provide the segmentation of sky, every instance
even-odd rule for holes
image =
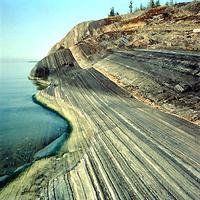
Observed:
[[[0,58],[19,58],[37,60],[46,56],[51,47],[65,36],[69,30],[82,21],[99,19],[107,16],[112,6],[121,14],[126,14],[128,11],[129,0],[57,0],[0,0]],[[134,7],[139,7],[141,3],[146,6],[148,0],[138,0],[133,2]],[[161,0],[161,4],[167,1]],[[185,0],[178,0],[177,2],[183,1]]]

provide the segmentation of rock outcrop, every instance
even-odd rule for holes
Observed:
[[[69,138],[61,148],[56,156],[37,161],[24,172],[0,191],[0,200],[16,200],[39,199],[43,200],[58,199],[76,199],[80,200],[89,199],[128,199],[174,199],[195,200],[199,199],[200,177],[199,167],[200,163],[199,151],[200,127],[187,121],[154,108],[159,106],[164,109],[174,108],[173,112],[186,118],[185,113],[190,111],[195,119],[190,118],[198,123],[199,115],[199,77],[200,69],[198,52],[184,52],[185,46],[181,44],[177,47],[178,51],[135,49],[134,38],[142,37],[141,34],[148,35],[154,31],[153,37],[158,37],[164,29],[168,29],[163,37],[156,42],[152,42],[151,38],[144,38],[138,42],[144,47],[153,48],[158,47],[180,27],[188,23],[188,34],[192,34],[198,22],[199,13],[195,9],[199,2],[190,4],[181,4],[171,7],[162,7],[138,13],[134,15],[122,16],[100,20],[100,21],[83,23],[74,28],[64,39],[53,47],[48,56],[41,60],[32,71],[30,77],[38,79],[48,80],[50,84],[46,89],[39,91],[36,95],[37,100],[58,112],[69,120],[72,125],[72,131]],[[181,105],[184,109],[181,114],[178,110]],[[199,40],[192,40],[196,46]],[[186,39],[179,39],[185,44]],[[190,18],[182,20],[186,15]],[[151,103],[154,107],[144,104]],[[185,33],[180,29],[181,34]],[[168,45],[161,48],[168,48]]]
[[[155,107],[158,107],[163,110],[173,113],[197,123],[199,123],[200,115],[200,55],[188,52],[177,52],[149,50],[136,49],[131,51],[116,51],[94,65],[95,68],[104,74],[106,74],[109,78],[129,92],[135,97]]]
[[[199,29],[200,17],[200,2],[197,1],[189,4],[185,3],[177,4],[173,6],[163,6],[143,11],[139,11],[133,14],[126,15],[107,18],[97,21],[85,22],[80,24],[75,27],[58,43],[53,47],[49,53],[52,53],[63,48],[68,48],[79,44],[83,44],[87,46],[91,49],[100,51],[101,49],[137,47],[157,49],[177,49],[200,51],[200,45],[199,32],[193,31],[194,30]]]
[[[200,39],[198,29],[200,25],[200,2],[195,2],[191,3],[183,3],[172,6],[163,6],[127,15],[108,18],[97,21],[83,22],[75,27],[58,43],[51,49],[48,56],[41,61],[33,70],[31,74],[39,78],[43,73],[45,77],[49,73],[53,74],[55,67],[55,63],[59,62],[58,57],[62,57],[72,53],[76,61],[82,67],[86,68],[92,65],[102,73],[110,78],[134,96],[147,103],[160,108],[165,111],[173,113],[196,123],[200,123],[200,106],[199,102],[200,98],[200,59],[199,55],[200,45]],[[138,50],[139,47],[148,50],[156,50],[148,52]],[[66,57],[63,62],[59,63],[61,66],[68,62]],[[175,52],[168,52],[163,50],[172,50]],[[127,73],[120,74],[124,69]],[[186,52],[186,50],[193,50],[193,52]],[[56,60],[51,65],[51,60]]]

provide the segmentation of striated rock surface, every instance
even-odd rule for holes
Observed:
[[[0,191],[0,199],[4,200],[51,199],[123,199],[173,199],[198,200],[200,195],[200,160],[199,151],[200,127],[190,122],[159,110],[155,106],[173,112],[191,120],[198,122],[199,118],[199,94],[200,58],[198,51],[189,52],[178,46],[179,51],[139,49],[133,48],[132,37],[138,37],[142,31],[146,32],[151,20],[155,20],[153,16],[163,15],[168,18],[167,12],[173,13],[173,18],[183,17],[191,13],[190,21],[198,22],[198,13],[195,8],[200,4],[196,3],[177,5],[173,7],[163,7],[138,14],[106,19],[95,22],[88,22],[78,25],[60,42],[53,47],[48,56],[41,60],[31,72],[30,78],[49,81],[49,86],[36,94],[37,100],[58,112],[69,120],[72,126],[72,131],[70,136],[55,156],[37,161],[19,176]],[[163,29],[165,24],[178,27],[180,23],[165,20],[161,24]],[[192,31],[196,25],[190,24],[188,28]],[[149,43],[147,47],[155,47],[153,43]],[[185,116],[187,112],[191,117]],[[188,20],[183,20],[183,25]]]
[[[72,132],[70,137],[64,144],[56,156],[37,161],[28,169],[8,185],[0,191],[0,195],[1,199],[45,199],[148,199],[198,199],[199,195],[200,178],[199,165],[200,159],[198,149],[199,149],[200,127],[174,116],[159,111],[146,105],[135,99],[130,97],[129,93],[121,88],[93,67],[83,68],[78,64],[68,49],[67,54],[62,54],[63,50],[60,52],[49,56],[38,63],[38,68],[42,64],[49,68],[53,67],[56,72],[48,77],[52,82],[46,89],[39,92],[36,96],[37,100],[51,108],[56,109],[59,113],[68,118],[72,125]],[[61,65],[66,59],[69,64]]]
[[[114,81],[122,87],[127,90],[135,96],[149,104],[159,107],[165,111],[173,113],[196,123],[200,123],[199,104],[199,87],[200,62],[198,56],[200,52],[200,39],[198,30],[200,27],[200,2],[195,2],[191,3],[182,3],[171,6],[163,6],[131,14],[103,19],[98,21],[84,22],[75,27],[58,43],[51,49],[50,54],[62,49],[71,49],[76,60],[84,67],[95,64],[101,60],[102,63],[107,62],[108,66],[115,64],[114,70],[109,67],[96,67],[105,75],[110,77]],[[116,54],[105,59],[102,59],[113,53],[112,50],[119,51],[124,51],[123,56],[126,64],[120,63],[123,65],[116,65],[116,60],[123,58],[118,54],[118,58],[114,59],[108,63],[108,59],[116,57]],[[141,51],[141,55],[133,56],[130,52],[137,48],[143,48],[151,50],[160,49],[157,53],[152,51],[149,54]],[[126,75],[119,77],[117,70],[122,70],[124,64],[124,70],[129,70],[133,76],[127,79]],[[183,52],[187,50],[192,51],[197,55],[190,56],[190,52]],[[174,52],[168,52],[166,56],[164,49],[176,51]],[[140,68],[140,63],[145,65],[143,71]],[[138,70],[133,69],[132,65],[137,65]],[[157,91],[152,91],[156,83]],[[159,65],[159,73],[155,65]],[[133,77],[137,77],[137,81],[133,81]],[[147,70],[148,77],[143,73]],[[128,57],[126,51],[130,53]],[[150,62],[145,62],[150,59]]]
[[[154,51],[147,50],[136,49],[131,51],[125,51],[117,50],[115,51],[104,59],[98,62],[94,66],[95,68],[108,76],[112,80],[139,99],[147,103],[183,117],[199,124],[200,114],[200,62],[200,55],[196,53],[186,52],[178,52],[152,50]]]

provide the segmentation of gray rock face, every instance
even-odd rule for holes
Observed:
[[[175,76],[175,67],[174,54],[170,56],[166,53],[150,52],[143,50],[136,50],[129,52],[115,52],[101,60],[93,66],[89,65],[85,67],[56,64],[55,75],[52,84],[58,81],[58,87],[51,86],[37,94],[37,99],[57,110],[69,119],[73,126],[72,132],[69,138],[63,145],[57,156],[37,161],[22,175],[0,193],[0,199],[34,200],[39,199],[46,200],[55,199],[86,200],[91,199],[108,200],[154,199],[199,199],[199,172],[196,167],[200,159],[198,152],[199,146],[200,128],[186,121],[153,108],[131,97],[129,93],[113,82],[111,77],[102,70],[102,74],[98,70],[103,69],[114,75],[119,75],[126,84],[136,85],[148,98],[157,99],[157,94],[163,95],[168,90],[159,84],[161,80],[168,81],[169,87],[179,76]],[[52,143],[49,148],[36,154],[36,158],[47,155],[56,147]],[[163,58],[168,58],[173,64],[170,69],[173,73],[167,73],[169,66],[162,62]],[[187,114],[191,113],[188,105]],[[76,56],[81,55],[73,51]],[[183,82],[178,79],[177,84]],[[70,54],[64,56],[66,59]],[[184,77],[188,78],[186,73]],[[173,77],[175,80],[170,81]]]
[[[44,67],[40,66],[42,67],[36,67],[34,76],[37,76],[35,77],[46,79],[49,75],[49,68],[48,67]]]
[[[30,74],[31,78],[32,77],[43,79],[47,79],[49,75],[51,75],[55,73],[57,68],[66,67],[70,67],[74,65],[75,61],[69,49],[63,49],[51,54],[48,56],[44,58],[36,64],[36,65],[32,70]]]
[[[176,43],[170,39],[178,29],[179,40],[175,38],[178,50],[186,27],[191,32],[194,28],[194,23],[189,24],[185,19],[187,26],[175,22],[182,20],[182,16],[175,16],[176,20],[163,22],[160,27],[152,20],[149,26],[145,24],[152,15],[158,14],[160,8],[144,11],[146,15],[141,18],[130,18],[126,20],[122,17],[94,22],[83,23],[74,28],[64,39],[53,47],[49,55],[40,61],[32,71],[31,75],[40,78],[49,78],[51,83],[48,88],[37,93],[37,99],[70,120],[73,126],[72,132],[69,138],[63,145],[57,156],[37,161],[25,172],[0,192],[0,199],[32,200],[39,199],[45,200],[56,199],[75,199],[79,200],[92,199],[178,199],[199,199],[199,191],[200,175],[197,165],[200,161],[199,152],[200,127],[187,121],[145,105],[147,102],[165,107],[173,113],[189,119],[200,120],[200,87],[199,72],[200,63],[199,55],[194,55],[190,52],[152,51],[141,49],[134,49],[127,45],[133,35],[142,39],[135,42],[142,46],[159,48],[166,42],[171,48]],[[128,41],[120,41],[121,37],[127,34]],[[114,50],[116,46],[121,46],[120,50]],[[138,96],[145,104],[137,100]],[[54,144],[47,151],[54,149]],[[99,45],[105,40],[103,47]],[[194,37],[195,44],[199,43]],[[166,8],[161,6],[161,11]],[[45,155],[45,151],[40,154]],[[117,23],[121,19],[121,23]]]
[[[175,52],[167,51],[135,49],[131,51],[115,51],[114,53],[98,63],[99,64],[94,66],[107,76],[109,75],[112,80],[119,84],[127,90],[132,93],[140,95],[140,97],[150,100],[150,102],[154,103],[186,118],[191,120],[198,121],[199,117],[193,117],[196,116],[200,116],[200,107],[198,99],[200,96],[200,79],[197,73],[200,69],[200,56],[196,54],[191,54],[191,52],[181,52],[177,51]],[[173,105],[173,109],[166,105],[166,103]],[[188,115],[188,111],[190,108],[190,115]]]
[[[175,90],[177,90],[177,91],[182,93],[183,92],[184,92],[188,91],[190,87],[188,85],[182,84],[178,84],[175,86]]]

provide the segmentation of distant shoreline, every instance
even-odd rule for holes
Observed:
[[[39,61],[33,61],[35,60],[31,61],[26,61],[29,63],[37,63]]]
[[[38,61],[37,60],[33,60],[20,58],[19,59],[17,58],[0,58],[0,63],[11,63],[16,62],[14,63],[18,62],[16,63],[20,62],[31,63],[37,63]]]

